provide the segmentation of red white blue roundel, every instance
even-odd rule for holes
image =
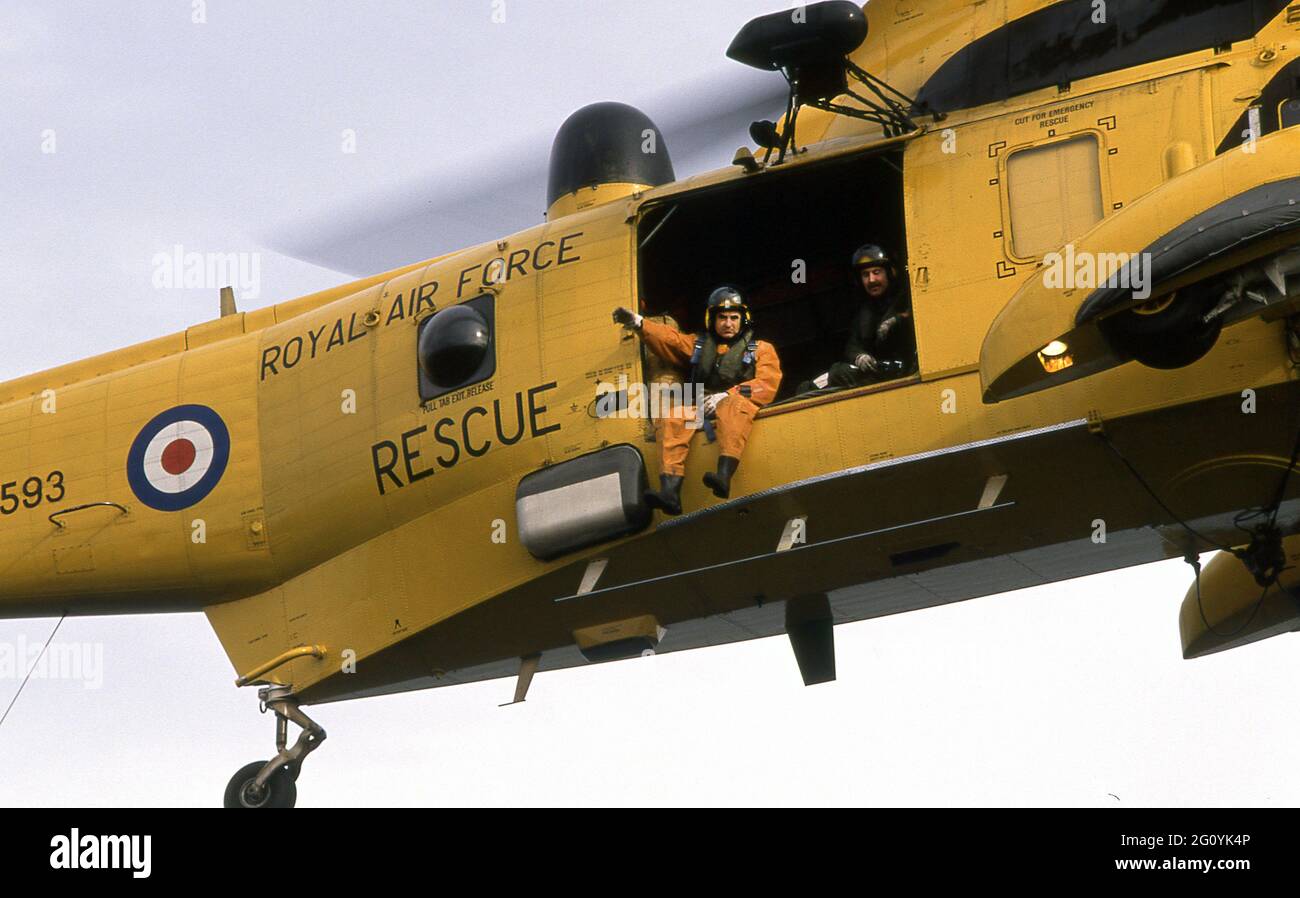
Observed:
[[[158,415],[142,428],[132,444],[127,461],[127,474],[130,485],[137,498],[151,508],[162,511],[178,511],[195,505],[208,495],[221,479],[229,460],[230,442],[228,429],[218,414],[210,408],[202,405],[183,405],[168,410]]]

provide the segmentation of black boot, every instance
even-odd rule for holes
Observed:
[[[660,474],[660,480],[661,486],[659,491],[648,491],[644,493],[644,499],[651,508],[663,510],[666,514],[676,516],[682,513],[680,493],[684,477],[676,475]]]
[[[705,485],[709,487],[718,498],[724,499],[729,498],[731,480],[739,464],[739,459],[721,454],[718,459],[717,474],[711,472],[704,474],[703,479]]]

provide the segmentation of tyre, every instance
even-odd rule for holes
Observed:
[[[1217,285],[1197,285],[1192,288],[1167,295],[1099,320],[1098,326],[1109,344],[1122,356],[1135,359],[1148,367],[1167,370],[1184,367],[1201,359],[1214,345],[1222,329],[1222,322],[1218,317],[1207,323],[1204,318],[1216,305],[1223,288]]]
[[[250,788],[267,761],[252,762],[243,767],[232,777],[225,790],[224,808],[293,808],[296,802],[296,789],[295,778],[287,767],[282,767],[274,772],[260,795],[253,794]]]

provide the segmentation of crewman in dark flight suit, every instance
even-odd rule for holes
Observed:
[[[714,420],[720,449],[717,471],[704,474],[703,481],[719,498],[729,498],[731,480],[737,469],[758,409],[774,400],[782,377],[778,356],[772,344],[754,339],[750,311],[738,289],[723,285],[710,294],[705,318],[706,330],[703,335],[692,335],[646,319],[623,307],[613,313],[615,322],[635,329],[652,352],[675,366],[691,366],[687,387],[695,387],[685,406],[664,417],[662,430],[660,490],[645,494],[647,503],[673,516],[682,513],[680,495],[691,438],[699,427],[697,415]],[[693,399],[703,396],[698,412]]]
[[[853,322],[841,361],[833,365],[827,373],[801,384],[797,392],[802,393],[824,388],[845,388],[863,386],[904,376],[914,372],[916,365],[916,348],[910,299],[905,278],[900,277],[897,267],[887,253],[878,245],[868,244],[858,249],[851,258],[856,281],[866,296]]]

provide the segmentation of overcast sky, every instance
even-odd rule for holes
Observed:
[[[538,168],[562,119],[586,102],[624,99],[669,122],[689,119],[675,102],[715,102],[700,85],[754,85],[722,53],[740,25],[780,3],[709,0],[579,2],[504,0],[505,22],[492,21],[501,1],[379,3],[208,0],[198,24],[192,2],[10,2],[0,7],[0,198],[0,275],[5,291],[0,380],[176,331],[216,316],[216,290],[157,289],[151,276],[157,252],[258,252],[261,291],[240,308],[262,306],[348,280],[337,272],[276,253],[328,232],[326,256],[362,209],[381,220],[386,203],[407,211],[446,190],[481,190],[485,220],[540,221],[546,186],[507,177]],[[837,628],[839,682],[805,689],[784,638],[538,675],[527,704],[501,709],[514,685],[503,681],[309,708],[331,738],[304,766],[298,805],[475,804],[1294,805],[1300,797],[1293,754],[1300,730],[1290,699],[1300,668],[1292,636],[1194,662],[1180,660],[1176,614],[1191,573],[1178,561]],[[57,641],[102,655],[102,683],[33,679],[0,732],[0,805],[215,805],[235,769],[273,754],[273,717],[258,715],[255,691],[235,689],[230,665],[202,615],[68,619]],[[44,641],[54,620],[0,621],[0,647]],[[462,218],[428,231],[429,256],[467,239]],[[0,677],[0,711],[19,685]]]

